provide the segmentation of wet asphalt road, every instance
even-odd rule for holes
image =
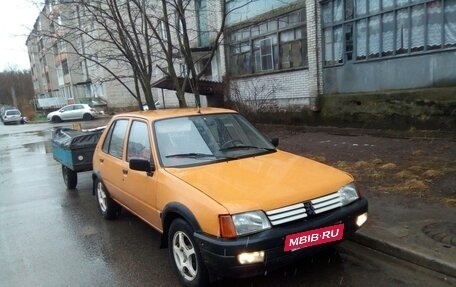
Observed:
[[[66,190],[61,174],[61,165],[53,160],[50,142],[52,123],[0,126],[0,286],[179,286],[168,257],[168,250],[159,249],[159,234],[135,217],[125,211],[117,221],[106,221],[100,216],[95,198],[92,194],[90,172],[79,173],[77,190]],[[452,286],[455,282],[441,275],[395,259],[346,241],[338,247],[318,256],[307,258],[299,263],[261,277],[242,280],[224,280],[216,282],[215,286],[423,286]],[[95,127],[98,122],[91,122]]]

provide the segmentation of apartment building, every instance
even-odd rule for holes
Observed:
[[[323,80],[324,85],[323,92],[332,94],[412,89],[446,86],[456,86],[456,0],[343,0],[320,1],[321,11]]]
[[[70,103],[86,103],[94,105],[105,105],[109,102],[109,106],[116,107],[135,106],[136,102],[128,93],[126,89],[114,81],[106,81],[109,77],[105,70],[90,62],[84,55],[91,55],[93,49],[104,49],[103,42],[96,45],[87,45],[88,35],[66,34],[65,27],[78,27],[82,29],[95,23],[82,15],[78,5],[70,5],[57,0],[47,0],[35,23],[34,27],[27,39],[26,44],[28,49],[31,66],[33,84],[35,91],[35,100],[37,108],[42,109],[57,108]]]
[[[187,7],[187,29],[194,59],[199,72],[211,60],[201,79],[201,93],[208,98],[223,97],[242,102],[256,109],[268,109],[307,108],[317,110],[320,95],[335,94],[376,92],[456,85],[456,0],[267,0],[251,1],[247,0],[223,1],[193,0]],[[73,50],[76,46],[79,51],[104,48],[97,45],[88,45],[84,37],[72,39],[73,44],[40,37],[40,33],[32,32],[26,42],[29,49],[33,78],[38,101],[45,102],[76,100],[102,99],[110,106],[116,107],[136,105],[134,98],[118,83],[104,81],[107,77],[104,70],[76,55]],[[178,105],[175,88],[166,73],[166,64],[158,51],[155,55],[160,69],[155,69],[151,80],[153,94],[163,107],[174,107]],[[37,20],[34,30],[48,29],[52,31],[50,17],[58,22],[80,19],[77,9],[66,11],[59,9],[58,1],[48,0]],[[147,10],[160,28],[160,41],[167,41],[161,21],[176,22],[172,13],[169,19],[164,19],[159,9]],[[213,57],[208,57],[215,44],[215,37],[223,22],[222,7],[224,3],[227,14],[222,40]],[[175,53],[173,65],[183,79],[189,72],[181,53]],[[189,105],[194,105],[194,97],[190,86],[185,97]],[[180,33],[180,23],[175,23],[176,33]],[[89,21],[81,21],[81,25],[94,25]],[[203,105],[207,102],[203,96]]]
[[[227,72],[230,78],[230,89],[232,97],[243,98],[247,104],[262,101],[263,105],[255,105],[261,109],[270,107],[277,108],[306,106],[312,108],[316,108],[316,100],[321,91],[322,81],[318,17],[319,6],[317,1],[288,0],[252,1],[245,0],[227,2],[227,10],[231,11],[227,20],[227,32],[225,36],[227,51]]]
[[[456,85],[456,9],[456,0],[333,0],[279,1],[269,0],[257,1],[240,0],[228,2],[227,6],[231,8],[240,4],[242,8],[234,10],[229,17],[226,37],[227,73],[231,80],[231,93],[242,95],[246,101],[258,102],[262,100],[277,107],[308,107],[315,110],[319,95],[376,92],[384,93],[394,90],[408,90]]]

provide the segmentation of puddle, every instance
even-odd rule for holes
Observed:
[[[22,145],[30,152],[43,154],[52,153],[52,146],[51,141],[45,141],[41,142],[27,144]]]
[[[456,247],[456,224],[451,222],[437,222],[435,223],[429,224],[423,227],[423,232],[429,237],[438,242]]]

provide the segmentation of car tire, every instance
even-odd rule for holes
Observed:
[[[63,122],[62,121],[62,119],[58,116],[53,116],[52,118],[52,122],[57,123]]]
[[[93,119],[93,116],[90,114],[87,113],[83,115],[83,120],[88,121]]]
[[[68,190],[69,189],[75,189],[77,185],[77,172],[74,171],[63,165],[62,166],[62,173],[65,184]]]
[[[195,242],[192,235],[194,230],[192,228],[187,222],[182,219],[178,218],[171,223],[168,234],[168,243],[169,253],[173,266],[179,277],[180,282],[186,287],[207,286],[209,283],[209,274],[203,262],[198,246]]]
[[[119,217],[121,212],[121,206],[110,197],[103,183],[98,179],[96,179],[95,182],[94,187],[98,205],[101,213],[104,218],[108,220],[113,220]]]

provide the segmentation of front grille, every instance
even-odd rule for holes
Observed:
[[[267,211],[266,213],[272,225],[278,225],[307,217],[307,215],[305,207],[303,203],[299,203],[293,205],[273,210]]]
[[[340,198],[340,194],[337,192],[332,194],[321,197],[314,199],[307,203],[308,207],[306,208],[306,203],[300,203],[276,209],[268,211],[266,213],[270,221],[273,226],[291,222],[308,217],[309,215],[322,213],[342,206]]]
[[[315,214],[319,214],[342,206],[342,204],[340,198],[340,194],[337,192],[332,194],[318,198],[311,200],[311,201]]]

